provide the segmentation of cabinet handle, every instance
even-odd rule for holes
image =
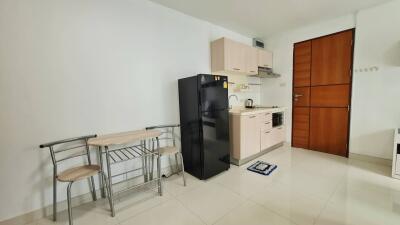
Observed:
[[[269,65],[265,64],[264,63],[264,67],[269,67]]]
[[[266,122],[265,124],[270,124],[270,122]]]
[[[248,72],[254,73],[256,71],[250,71]]]
[[[267,132],[264,133],[266,134],[271,133],[269,132],[271,131],[267,131]]]
[[[264,115],[270,115],[272,113],[267,113]]]
[[[241,71],[240,70],[239,68],[233,68],[233,70]]]
[[[255,118],[257,116],[251,116],[248,118]]]
[[[283,127],[279,127],[278,129],[283,129]]]

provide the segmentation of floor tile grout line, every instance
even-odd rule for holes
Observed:
[[[236,209],[240,207],[245,204],[248,200],[244,200],[244,201],[240,203],[236,206],[231,209],[219,218],[213,223],[211,224],[213,225],[217,224],[217,223],[230,213]]]
[[[193,211],[188,207],[180,200],[177,198],[175,199],[186,209],[193,215],[201,221],[204,225],[209,225],[199,216],[201,215],[199,215]]]
[[[340,179],[342,180],[336,185],[335,189],[328,199],[327,200],[322,208],[319,213],[313,224],[315,225],[318,221],[320,218],[322,214],[326,209],[330,203],[332,198],[333,198],[333,197],[339,190],[341,186],[343,181],[342,179],[344,179],[345,175],[342,176],[344,177]]]
[[[276,212],[261,204],[251,199],[250,200],[250,201],[261,207],[266,210],[278,216],[286,219],[292,223],[296,225],[300,225],[296,222],[292,221],[292,219],[284,215],[282,215]]]
[[[145,212],[160,206],[172,200],[171,198],[169,199],[165,199],[167,200],[163,201],[160,203],[145,209],[141,210],[133,216],[125,219],[121,221],[120,220],[118,217],[118,215],[116,215],[117,219],[118,222],[119,220],[119,224],[121,224],[125,222],[142,214],[145,213]],[[158,197],[164,197],[162,196],[155,196]]]

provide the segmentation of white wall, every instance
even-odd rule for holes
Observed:
[[[393,143],[393,129],[400,126],[400,107],[397,96],[400,96],[400,31],[397,27],[400,23],[400,1],[396,0],[386,4],[362,11],[355,15],[351,15],[319,23],[272,37],[267,40],[267,47],[274,52],[274,69],[278,72],[283,74],[282,78],[263,81],[261,97],[263,104],[274,104],[287,106],[290,108],[287,118],[291,126],[291,110],[293,47],[294,43],[351,28],[356,27],[356,34],[354,60],[354,68],[352,100],[350,143],[350,152],[383,158],[391,159]],[[378,66],[379,70],[370,72],[358,72],[374,66]],[[291,130],[288,128],[287,139],[291,140]]]
[[[348,15],[332,20],[319,23],[273,36],[266,40],[266,48],[272,51],[274,55],[273,64],[274,71],[283,75],[279,78],[274,78],[262,79],[261,96],[261,103],[264,105],[275,105],[287,107],[286,119],[286,123],[289,129],[287,129],[287,141],[291,141],[291,130],[292,120],[291,116],[292,108],[292,84],[293,52],[293,44],[297,42],[321,36],[343,30],[349,29],[354,27],[354,18],[352,15]]]
[[[250,45],[252,39],[144,0],[101,1],[97,0],[71,1],[35,0],[1,0],[0,5],[0,132],[0,176],[1,180],[0,203],[0,221],[52,204],[51,166],[48,151],[38,149],[38,145],[45,142],[70,137],[96,133],[101,134],[142,128],[149,125],[179,122],[177,84],[177,78],[210,72],[209,42],[213,40],[225,36]],[[88,192],[85,181],[83,184],[74,186],[74,195]],[[59,185],[59,200],[65,199],[65,185]]]
[[[355,71],[353,82],[353,107],[351,115],[350,152],[355,153],[369,155],[388,159],[392,159],[393,141],[393,129],[400,126],[400,100],[399,102],[400,91],[400,1],[397,0],[384,5],[361,11],[357,15],[354,67]],[[366,68],[375,67],[379,67],[378,71],[372,71],[364,72]]]

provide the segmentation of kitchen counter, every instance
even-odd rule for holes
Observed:
[[[230,110],[229,111],[229,112],[231,115],[242,116],[255,114],[262,113],[268,113],[282,112],[286,110],[286,107],[270,108],[250,108],[252,109],[245,108],[239,107],[241,108],[234,108]]]

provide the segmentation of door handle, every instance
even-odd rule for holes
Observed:
[[[294,94],[295,99],[296,98],[304,96],[301,94]]]

